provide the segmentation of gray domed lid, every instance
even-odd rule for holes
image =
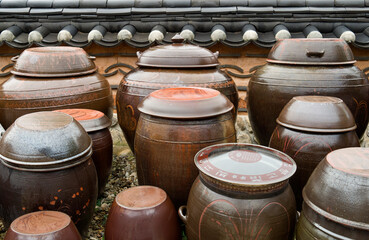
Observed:
[[[354,64],[356,61],[348,44],[343,39],[286,39],[282,40],[279,40],[273,47],[268,55],[267,62],[279,64],[304,65],[339,65]]]
[[[167,45],[160,45],[150,48],[142,53],[137,52],[138,58],[137,65],[141,67],[169,68],[204,68],[215,67],[219,65],[218,58],[218,53],[213,53],[209,50],[195,45],[188,44],[184,44],[184,39],[179,35],[177,35],[172,38],[173,44]]]
[[[353,115],[347,106],[340,98],[324,96],[298,96],[293,98],[285,105],[276,121],[279,124],[285,127],[298,130],[312,132],[320,132],[324,133],[352,131],[352,130],[356,129],[356,124]]]
[[[259,186],[279,183],[289,179],[295,172],[297,168],[296,163],[287,155],[274,149],[258,145],[234,143],[227,143],[223,144],[219,144],[207,147],[199,151],[195,157],[195,164],[200,172],[212,178],[222,182],[246,186]]]
[[[42,169],[59,168],[64,168],[71,164],[73,165],[74,160],[84,158],[90,154],[91,150],[91,139],[81,125],[69,115],[57,112],[36,112],[19,117],[7,130],[0,141],[0,159],[7,165],[11,165],[16,168],[22,168],[42,171]]]

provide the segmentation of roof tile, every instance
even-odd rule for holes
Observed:
[[[53,7],[56,8],[78,8],[79,6],[79,0],[54,0],[53,3]]]
[[[220,3],[219,0],[192,0],[192,6],[197,7],[218,7]]]
[[[135,0],[134,6],[138,8],[158,8],[162,7],[162,0]]]
[[[44,8],[51,8],[53,3],[53,0],[28,0],[27,2],[27,6],[29,7]]]
[[[106,0],[80,0],[80,8],[102,8],[106,7]]]
[[[132,0],[123,0],[125,1],[119,0],[107,0],[107,6],[108,8],[112,8],[116,7],[121,8],[132,7],[134,6],[134,2],[136,1]]]
[[[14,8],[12,7],[17,8],[17,7],[19,8],[26,7],[27,5],[27,0],[2,0],[0,4],[1,7],[8,8]]]
[[[163,7],[172,7],[170,8],[177,7],[175,8],[180,7],[191,7],[191,0],[163,0]]]

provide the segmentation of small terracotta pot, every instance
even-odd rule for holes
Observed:
[[[53,211],[39,211],[37,212],[29,213],[15,219],[10,226],[7,232],[4,240],[80,240],[82,239],[76,228],[74,224],[71,220],[69,216],[61,212]]]
[[[271,148],[248,144],[230,144],[226,143],[210,146],[199,151],[195,158],[195,163],[201,173],[192,186],[187,205],[179,208],[179,215],[186,225],[186,233],[189,240],[201,240],[248,239],[258,239],[283,240],[292,239],[296,216],[295,199],[291,188],[288,183],[288,179],[296,170],[296,165],[289,156]]]
[[[91,158],[92,150],[92,144],[91,139],[81,125],[69,115],[57,112],[38,112],[25,115],[19,118],[15,122],[5,133],[0,141],[0,215],[5,226],[9,226],[12,221],[18,217],[27,213],[42,210],[51,210],[64,212],[70,216],[82,235],[86,234],[94,211],[97,198],[97,176],[94,164]]]
[[[153,185],[164,189],[171,199],[177,208],[186,203],[191,186],[198,175],[198,171],[194,164],[193,159],[197,152],[203,148],[215,144],[229,142],[236,142],[236,133],[232,115],[233,104],[217,90],[202,88],[168,88],[156,91],[152,93],[140,104],[138,108],[141,112],[136,133],[135,142],[135,150],[138,179],[140,185]]]
[[[148,239],[155,240],[172,240],[181,239],[179,225],[176,211],[173,204],[165,192],[159,188],[151,186],[138,186],[126,190],[118,194],[114,201],[110,210],[105,229],[105,240],[144,240]]]
[[[55,110],[58,112],[62,112],[67,114],[71,116],[81,124],[92,139],[92,151],[93,149],[92,158],[97,171],[98,179],[98,191],[100,196],[103,192],[108,179],[112,164],[113,154],[113,146],[112,137],[109,128],[111,125],[111,120],[105,115],[101,112],[96,110],[86,109],[63,109],[61,110]]]
[[[369,149],[365,148],[346,148],[334,151],[328,154],[319,164],[312,174],[303,191],[303,195],[304,201],[301,220],[299,220],[296,233],[296,240],[335,239],[343,240],[350,239],[368,239],[369,233],[369,212],[368,208],[369,204]]]
[[[356,127],[355,121],[350,111],[346,105],[341,99],[333,97],[317,96],[300,96],[294,98],[285,106],[277,119],[277,126],[274,131],[270,140],[269,146],[285,153],[294,159],[297,165],[297,170],[290,180],[291,186],[295,194],[297,205],[297,210],[301,211],[302,205],[302,190],[314,169],[325,156],[330,152],[337,149],[349,147],[360,147],[359,140],[355,131]]]

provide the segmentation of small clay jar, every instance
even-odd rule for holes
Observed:
[[[179,224],[175,208],[173,204],[167,195],[162,189],[152,186],[139,186],[131,188],[119,193],[116,197],[110,210],[105,229],[105,240],[144,240],[148,239],[155,240],[172,240],[181,239]]]
[[[5,225],[9,226],[12,221],[18,217],[27,213],[42,210],[52,210],[64,212],[70,216],[82,235],[86,234],[94,211],[97,198],[97,176],[94,164],[91,158],[92,150],[92,144],[91,139],[81,125],[69,115],[57,112],[36,112],[19,117],[12,126],[7,129],[0,142],[0,215]]]
[[[224,143],[207,147],[198,152],[195,158],[195,163],[200,172],[192,187],[187,204],[179,209],[179,215],[186,226],[186,234],[189,240],[210,239],[214,240],[235,239],[265,239],[282,240],[292,239],[296,217],[295,201],[292,189],[288,184],[288,180],[296,170],[296,164],[288,155],[273,149],[257,145]]]
[[[356,127],[355,120],[349,109],[341,99],[335,97],[317,96],[300,96],[292,98],[284,108],[277,119],[277,125],[271,137],[269,146],[285,153],[294,159],[297,165],[297,170],[290,180],[291,186],[295,194],[297,205],[297,209],[301,212],[302,204],[302,190],[314,169],[325,156],[330,152],[337,149],[349,147],[360,147],[359,140],[355,131]]]
[[[92,140],[92,151],[93,149],[92,158],[97,171],[98,179],[98,189],[99,195],[102,195],[109,176],[112,164],[113,154],[113,146],[112,137],[109,128],[111,125],[111,120],[105,115],[101,112],[96,110],[86,109],[63,109],[61,110],[55,110],[58,112],[62,112],[67,114],[71,116],[81,124],[84,128]]]
[[[140,185],[153,185],[162,188],[169,196],[177,208],[186,203],[191,186],[198,175],[198,171],[195,166],[193,160],[196,153],[203,148],[217,143],[236,142],[236,135],[232,112],[233,108],[233,104],[223,95],[217,90],[206,88],[168,88],[152,92],[138,107],[141,113],[137,128],[135,140],[135,150],[138,179]]]
[[[10,226],[5,236],[4,240],[82,240],[82,239],[76,227],[67,214],[61,212],[53,211],[39,211],[23,215],[14,220]]]
[[[296,230],[296,240],[302,240],[329,239],[337,239],[341,240],[352,239],[368,239],[369,233],[369,148],[344,148],[329,153],[319,164],[312,174],[303,191],[303,209]]]

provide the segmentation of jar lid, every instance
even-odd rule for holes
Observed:
[[[178,34],[172,38],[173,44],[169,45],[160,45],[150,48],[142,53],[137,52],[138,57],[138,61],[136,64],[141,67],[173,68],[202,68],[215,67],[219,65],[218,58],[218,53],[213,53],[209,50],[195,45],[188,44],[184,44],[184,39]]]
[[[58,112],[36,112],[19,117],[6,131],[0,141],[0,160],[6,165],[13,168],[22,169],[29,169],[29,171],[47,171],[51,169],[60,169],[69,167],[77,164],[87,159],[91,153],[91,146],[92,142],[90,137],[79,123],[70,116],[66,114]]]
[[[82,48],[72,47],[39,47],[35,48],[29,48],[25,50],[18,56],[11,60],[16,62],[12,71],[11,72],[15,75],[31,77],[62,77],[83,75],[95,72],[97,68],[93,62],[94,57],[89,56]]]
[[[280,64],[303,65],[331,65],[354,64],[356,61],[348,44],[343,39],[328,39],[289,39],[279,40],[273,47],[268,55],[267,62]]]
[[[68,226],[71,222],[71,218],[66,214],[62,212],[54,211],[38,211],[23,215],[19,217],[12,222],[10,226],[11,230],[21,235],[31,235],[30,238],[34,238],[32,236],[38,235],[42,235],[51,233],[62,230]]]
[[[285,106],[277,119],[277,123],[285,127],[298,130],[310,132],[331,133],[351,131],[356,129],[356,124],[353,115],[345,103],[340,98],[324,96],[298,96],[292,98]]]
[[[111,126],[111,120],[103,113],[99,111],[90,109],[62,109],[58,110],[55,110],[55,112],[61,112],[67,114],[71,116],[81,124],[87,132],[91,132],[96,131],[107,128]]]
[[[329,153],[326,157],[328,163],[334,168],[340,171],[350,174],[350,175],[366,177],[369,181],[369,150],[368,148],[362,148],[358,147],[356,148],[347,148],[339,149]]]
[[[116,201],[119,206],[132,210],[141,210],[146,209],[153,208],[160,205],[167,199],[167,195],[165,191],[160,188],[153,186],[137,186],[125,190],[119,193],[116,197]]]
[[[295,162],[287,155],[274,149],[258,145],[235,143],[226,143],[224,144],[219,144],[207,147],[199,151],[195,157],[195,164],[200,172],[214,179],[216,179],[222,182],[247,186],[260,186],[282,182],[290,178],[295,172],[297,167]]]
[[[206,88],[184,87],[179,88],[171,88],[161,89],[153,92],[144,99],[138,106],[138,110],[146,114],[159,117],[178,119],[192,119],[216,116],[229,112],[233,109],[233,104],[222,94],[218,91],[213,89]]]

